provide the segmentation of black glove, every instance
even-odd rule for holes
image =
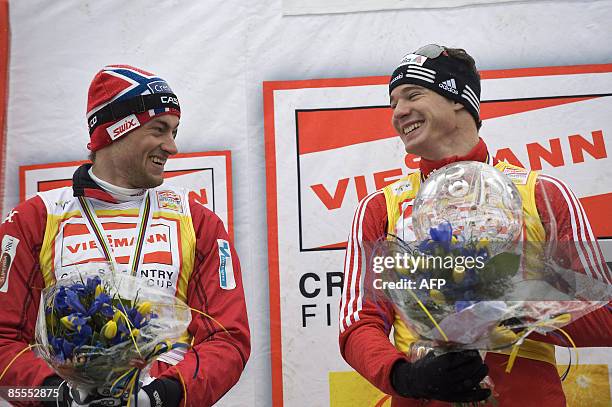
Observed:
[[[446,353],[436,357],[433,351],[429,352],[426,356],[412,363],[402,360],[395,363],[391,373],[392,386],[402,397],[429,399],[451,402],[475,402],[487,399],[491,395],[491,390],[480,388],[479,383],[488,374],[488,368],[477,351],[466,351]]]
[[[141,389],[143,391],[149,396],[151,407],[178,407],[183,395],[181,384],[176,380],[164,377],[155,380]]]
[[[182,388],[179,382],[170,378],[161,378],[154,380],[149,384],[141,388],[138,394],[139,406],[148,407],[178,407],[183,395]],[[109,389],[99,389],[92,394],[82,397],[76,389],[71,390],[65,382],[62,387],[63,401],[58,404],[62,407],[112,407],[127,406],[128,394],[125,394],[120,398],[111,397]],[[45,380],[43,385],[48,386],[58,386],[64,380],[57,376],[52,376]],[[56,400],[43,402],[45,407],[57,407]],[[131,404],[134,405],[134,399]]]
[[[42,403],[44,407],[57,407],[58,405],[61,407],[70,407],[72,399],[70,397],[70,391],[68,386],[60,376],[54,375],[48,377],[43,381],[42,386],[47,387],[51,387],[58,388],[60,395],[57,399],[50,400],[44,401]]]

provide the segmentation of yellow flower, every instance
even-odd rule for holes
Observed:
[[[476,246],[477,249],[488,248],[489,244],[489,243],[488,239],[484,238],[483,238],[481,239],[480,239]]]
[[[444,294],[440,291],[436,289],[431,289],[429,293],[431,298],[436,304],[441,305],[445,303],[445,298]]]
[[[457,266],[453,269],[452,278],[453,276],[453,281],[458,284],[462,282],[465,277],[465,269],[462,267],[457,267]]]
[[[98,297],[103,291],[104,293],[103,287],[101,285],[97,285],[95,291],[95,297]]]
[[[113,318],[113,320],[115,323],[122,319],[122,315],[121,311],[117,310],[114,315]]]
[[[68,329],[73,330],[74,328],[72,321],[69,316],[65,316],[60,319],[60,323],[65,327]]]
[[[117,324],[114,320],[110,320],[103,326],[101,330],[101,334],[107,339],[112,339],[116,336],[117,332]]]
[[[457,240],[456,236],[453,235],[451,238],[451,242],[453,245],[458,243],[458,238]]]
[[[152,308],[152,304],[150,302],[146,301],[137,306],[137,308],[138,312],[144,316],[150,313]]]
[[[137,328],[133,328],[131,331],[131,333],[133,337],[137,337],[139,334],[139,330]]]

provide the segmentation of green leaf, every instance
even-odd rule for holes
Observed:
[[[488,261],[482,271],[478,272],[484,283],[494,282],[501,279],[505,279],[513,277],[517,273],[520,263],[520,255],[509,253],[501,253],[496,255]]]

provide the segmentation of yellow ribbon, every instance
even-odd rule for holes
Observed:
[[[562,329],[555,326],[558,325],[565,325],[571,322],[571,314],[562,314],[549,321],[546,321],[536,324],[536,327],[552,327],[559,331],[564,335],[565,335],[574,349],[576,354],[576,363],[578,363],[578,351],[576,346],[574,342],[568,333]],[[507,364],[505,371],[506,373],[510,373],[514,364],[519,351],[520,346],[523,344],[523,340],[519,340],[512,348]],[[525,330],[517,335],[521,336],[527,332],[527,330]]]
[[[426,314],[428,317],[433,323],[444,339],[445,341],[449,341],[447,336],[441,328],[428,310],[412,290],[407,290],[413,297]]]

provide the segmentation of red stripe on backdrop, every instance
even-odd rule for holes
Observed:
[[[274,91],[278,89],[290,89],[294,88],[294,82],[264,82],[263,87],[264,109],[264,127],[265,149],[266,177],[268,236],[268,249],[270,320],[271,349],[272,389],[272,406],[277,407],[283,407],[282,347],[281,326],[280,286],[279,265],[277,192],[276,165],[275,130],[274,117]]]
[[[392,113],[390,107],[361,107],[356,108],[298,111],[297,116],[297,124],[299,140],[299,154],[305,154],[330,150],[362,143],[397,137],[397,133],[391,125],[391,117]],[[495,102],[482,102],[481,115],[482,120],[492,119],[504,116],[593,99],[593,95],[584,97],[576,97]]]
[[[485,120],[504,116],[536,110],[577,102],[588,100],[596,98],[596,96],[590,96],[586,97],[578,97],[560,98],[546,99],[524,100],[497,102],[485,102],[482,104],[481,119]]]
[[[391,124],[391,112],[389,107],[374,107],[372,108],[360,108],[336,110],[302,111],[297,113],[297,122],[299,134],[299,154],[303,154],[334,149],[346,146],[388,138],[395,138],[397,134]]]
[[[9,57],[10,36],[8,0],[0,0],[0,213],[4,213],[3,207],[4,195],[5,190],[4,185],[5,154],[6,150],[6,116],[8,97],[8,79]]]

